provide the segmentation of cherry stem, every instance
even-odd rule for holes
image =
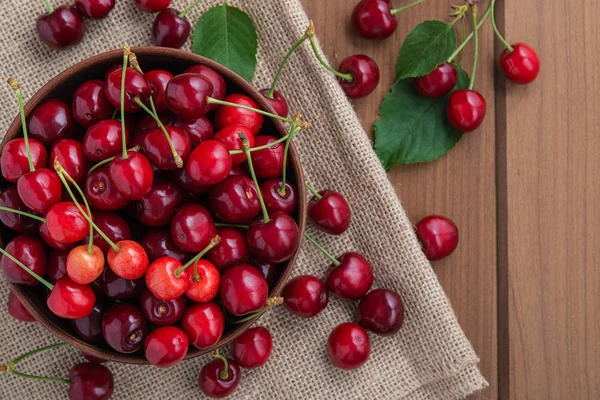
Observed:
[[[477,23],[477,5],[472,5],[472,17],[474,29],[474,47],[475,47],[473,60],[473,64],[470,81],[468,88],[471,91],[474,87],[475,80],[478,62],[479,48],[479,37]]]
[[[94,171],[99,168],[113,161],[116,157],[117,156],[113,156],[99,162],[93,166],[88,170],[88,176]],[[141,148],[139,145],[132,148],[128,149],[128,153],[130,151],[136,151],[136,152],[141,150]]]
[[[310,36],[309,39],[314,53],[317,59],[321,64],[324,68],[336,76],[346,81],[351,82],[353,79],[353,75],[350,73],[344,74],[334,69],[327,63],[323,59],[319,53],[316,44],[314,37]]]
[[[305,233],[304,237],[309,241],[316,247],[328,258],[329,258],[332,263],[336,266],[338,266],[342,264],[330,253],[326,250],[320,245],[318,243],[314,238]]]
[[[179,278],[183,272],[193,264],[200,260],[206,253],[219,244],[221,240],[220,236],[215,235],[211,240],[208,246],[207,246],[199,253],[190,260],[184,265],[180,268],[174,271],[174,276]]]
[[[208,104],[214,104],[233,107],[255,112],[272,118],[284,121],[284,122],[293,123],[293,120],[268,112],[258,109],[229,102],[224,101],[208,97],[207,100]]]
[[[182,12],[177,16],[180,18],[184,18],[186,14],[194,8],[199,4],[201,0],[197,0],[189,6]]]
[[[33,214],[7,207],[1,206],[0,207],[0,211],[4,211],[25,216],[39,221],[42,222],[46,222],[46,219],[42,217]]]
[[[493,0],[491,6],[491,20],[493,29],[497,37],[506,48],[512,53],[515,49],[508,43],[500,32],[496,24],[495,15],[495,0]]]
[[[299,46],[303,44],[308,38],[306,34],[304,34],[290,49],[287,53],[282,61],[276,74],[269,90],[265,96],[270,99],[274,99],[274,92],[279,79],[288,61],[291,56]]]
[[[282,164],[282,181],[281,186],[278,190],[279,196],[285,196],[286,192],[287,162],[289,150],[290,145],[293,137],[300,129],[297,125],[296,121],[299,120],[299,114],[297,114],[291,127],[290,132],[286,141],[285,144],[283,159]]]
[[[318,192],[317,190],[313,188],[310,184],[306,183],[305,184],[306,188],[312,193],[317,200],[321,200],[322,198],[322,197]]]
[[[240,324],[254,319],[260,316],[270,309],[279,305],[283,304],[283,297],[272,297],[267,299],[266,305],[260,310],[244,317],[238,320],[232,321],[235,324]]]
[[[200,281],[200,277],[198,273],[198,266],[199,260],[196,260],[196,262],[194,262],[193,270],[193,274],[192,279],[196,283]]]
[[[215,358],[220,359],[224,364],[224,368],[219,374],[219,378],[223,380],[228,380],[229,378],[229,371],[228,373],[229,368],[229,364],[227,358],[219,354],[218,350],[216,351],[211,353],[211,355]]]
[[[452,55],[448,58],[447,62],[451,63],[454,59],[464,48],[470,41],[474,36],[474,32],[471,32],[465,39],[456,49]],[[491,13],[492,10],[495,2],[495,0],[492,1],[492,2],[477,25],[477,29],[480,29],[482,25],[483,25],[485,21]]]
[[[35,171],[35,166],[34,166],[31,154],[28,135],[27,127],[24,109],[24,105],[20,85],[14,78],[8,77],[8,83],[13,90],[18,101],[22,127],[22,129],[25,145],[27,158],[28,160],[30,171],[31,172]]]
[[[229,227],[243,229],[247,229],[250,227],[247,225],[235,224],[219,223],[215,223],[215,226],[218,227]]]
[[[120,104],[121,106],[121,126],[122,130],[121,134],[122,138],[122,159],[128,159],[126,138],[125,113],[125,89],[126,75],[129,57],[127,47],[124,52],[121,82]]]
[[[53,7],[50,2],[50,0],[43,0],[47,9],[48,13],[50,14],[54,11]]]
[[[262,210],[263,216],[263,222],[266,223],[270,221],[269,215],[264,202],[257,178],[255,173],[251,156],[249,149],[249,142],[247,138],[244,134],[240,132],[239,136],[242,141],[243,150],[246,156],[251,177],[254,183],[257,194],[258,199]]]
[[[57,344],[51,345],[38,349],[32,351],[22,355],[16,358],[8,364],[4,366],[0,366],[0,371],[26,378],[59,383],[71,384],[70,380],[32,375],[22,373],[14,370],[17,363],[30,356],[49,350],[61,347],[68,343],[63,342]]]
[[[289,138],[290,134],[288,134],[275,141],[268,144],[256,147],[250,148],[249,149],[250,152],[253,152],[270,148],[276,146],[276,145],[285,141]],[[231,150],[228,152],[232,155],[241,154],[245,154],[244,150]]]
[[[53,290],[54,286],[54,285],[49,282],[33,271],[7,252],[4,249],[0,248],[0,253],[7,257],[8,258],[36,279],[50,290]]]
[[[395,15],[405,10],[413,7],[421,3],[426,0],[417,0],[415,2],[399,8],[390,10],[390,14]]]

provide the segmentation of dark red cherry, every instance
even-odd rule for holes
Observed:
[[[315,316],[323,310],[328,305],[328,293],[324,282],[320,279],[314,276],[306,275],[302,275],[294,278],[287,283],[282,292],[282,296],[284,299],[284,306],[291,312],[301,317],[308,318]]]
[[[188,337],[180,328],[172,326],[164,326],[156,329],[149,334],[146,339],[144,345],[145,358],[153,365],[160,368],[169,368],[181,362],[187,354],[189,343]]]
[[[186,166],[186,172],[190,180],[194,183],[204,185],[214,185],[224,180],[228,176],[232,166],[232,160],[226,145],[215,140],[206,140],[193,150],[188,159]]]
[[[47,223],[39,223],[39,232],[40,236],[47,245],[56,250],[63,251],[69,251],[76,247],[78,243],[63,243],[56,241],[52,239],[49,233]]]
[[[201,143],[214,137],[214,129],[211,122],[205,117],[187,119],[176,115],[173,120],[173,125],[185,131],[188,135],[191,141],[193,149]]]
[[[88,128],[83,140],[83,149],[86,156],[93,162],[97,162],[119,155],[122,151],[122,127],[120,121],[113,119],[107,119],[98,122]],[[126,127],[125,137],[126,135],[126,142],[129,135]]]
[[[278,143],[278,144],[268,148],[252,152],[251,156],[255,173],[258,179],[265,180],[281,177],[283,170],[283,160],[285,147],[284,143]],[[266,135],[256,136],[254,143],[255,147],[271,144],[277,140],[275,137]],[[289,164],[289,158],[287,160]]]
[[[139,221],[146,226],[157,227],[168,225],[172,219],[176,209],[183,203],[184,194],[180,187],[168,181],[155,180],[149,193],[143,198],[136,203],[136,216]]]
[[[230,125],[220,130],[215,134],[214,139],[225,144],[230,151],[235,150],[242,150],[242,140],[239,134],[243,134],[248,140],[250,148],[254,147],[255,140],[254,135],[250,130],[250,129],[241,125]],[[237,154],[231,156],[233,166],[234,165],[239,165],[246,162],[246,154]]]
[[[5,251],[41,277],[45,276],[47,263],[45,246],[41,240],[35,237],[26,235],[19,235],[12,239],[5,247]],[[35,287],[40,282],[6,256],[2,255],[1,259],[2,269],[8,281]]]
[[[249,227],[247,233],[247,238],[250,251],[253,256],[259,260],[274,263],[280,263],[290,259],[298,247],[299,243],[299,229],[295,221],[289,215],[282,213],[275,213],[270,216],[270,221],[265,223],[262,219],[255,220]]]
[[[189,338],[191,344],[199,349],[205,349],[211,347],[217,343],[223,334],[225,327],[225,317],[220,307],[215,302],[208,302],[206,303],[196,304],[186,309],[181,320],[181,326]]]
[[[450,125],[455,129],[461,132],[465,133],[473,131],[479,127],[485,118],[486,112],[486,103],[485,99],[479,92],[472,90],[464,90],[460,89],[453,92],[450,97],[447,109],[447,115]]]
[[[131,148],[138,145],[142,146],[142,141],[147,133],[155,129],[159,128],[159,126],[155,119],[150,115],[148,114],[141,117],[138,121],[135,127],[133,135],[131,135],[128,145]],[[163,125],[167,125],[170,118],[170,113],[159,113],[159,118]]]
[[[102,321],[104,314],[108,307],[107,303],[98,299],[94,306],[91,314],[85,317],[71,321],[71,327],[77,336],[89,343],[98,343],[103,341],[102,326]]]
[[[231,176],[243,176],[250,177],[250,174],[245,165],[238,165],[237,166],[233,166],[229,174]]]
[[[291,214],[296,211],[297,203],[296,186],[286,180],[285,189],[282,195],[280,191],[282,183],[282,179],[276,178],[264,182],[259,186],[268,212],[270,213],[282,212],[287,214]]]
[[[256,260],[250,260],[250,264],[254,266],[261,271],[266,280],[269,287],[270,288],[274,287],[278,280],[281,275],[281,266],[278,264],[274,264],[260,261]]]
[[[3,148],[0,158],[0,169],[5,180],[11,183],[16,183],[21,176],[30,171],[30,168],[24,138],[17,138],[6,143]],[[30,138],[29,141],[31,156],[35,169],[46,168],[48,160],[47,150],[39,141]]]
[[[142,140],[141,144],[145,154],[153,165],[162,170],[174,170],[178,168],[164,132],[159,128],[148,131]],[[189,157],[192,147],[189,136],[182,130],[176,127],[167,125],[165,128],[169,135],[174,148],[176,152],[181,158],[184,163]]]
[[[214,186],[211,185],[198,184],[192,181],[187,174],[186,169],[178,169],[173,172],[173,178],[175,182],[185,190],[192,194],[199,195],[206,193]]]
[[[38,221],[32,218],[11,212],[7,211],[0,211],[0,221],[5,227],[18,233],[33,233],[37,232],[38,226]],[[16,186],[10,186],[0,191],[0,206],[26,212],[29,211],[19,196]]]
[[[247,262],[250,255],[246,240],[246,236],[244,232],[234,228],[225,227],[217,228],[217,234],[221,239],[219,243],[207,253],[207,258],[219,269],[223,270],[227,268]]]
[[[102,232],[114,242],[131,239],[131,232],[129,226],[125,220],[117,214],[110,212],[94,212],[93,216],[94,218],[94,222]],[[94,245],[98,246],[102,251],[103,253],[107,253],[110,248],[109,244],[100,235],[95,229],[93,239]],[[82,240],[83,244],[89,243],[89,235]]]
[[[351,216],[349,205],[343,196],[338,192],[331,190],[324,190],[319,192],[321,199],[314,197],[309,201],[307,210],[309,219],[315,228],[327,233],[334,235],[339,235],[345,232],[348,228],[350,224]]]
[[[155,19],[152,28],[152,36],[155,45],[163,47],[177,48],[181,48],[189,36],[191,28],[189,21],[184,17],[180,17],[180,12],[172,8],[167,8],[159,13]]]
[[[176,324],[181,318],[185,309],[186,301],[184,296],[179,297],[171,300],[163,300],[158,298],[151,293],[150,290],[147,289],[142,292],[140,299],[141,308],[147,320],[152,324],[161,326],[172,325]]]
[[[228,223],[240,223],[249,221],[256,217],[261,209],[256,190],[252,180],[244,176],[228,176],[225,180],[214,187],[209,194],[209,207],[212,213],[218,218]]]
[[[428,260],[435,261],[442,259],[448,256],[455,250],[458,245],[459,239],[459,235],[458,228],[454,222],[443,216],[433,215],[424,218],[416,224],[416,234],[420,241],[424,252]]]
[[[66,266],[66,261],[69,253],[70,252],[66,251],[53,250],[47,253],[47,277],[51,282],[55,282],[60,279],[67,275]]]
[[[458,79],[458,72],[456,68],[452,63],[445,62],[436,67],[436,69],[430,73],[422,77],[416,78],[414,81],[414,86],[416,90],[421,96],[429,98],[437,98],[447,95],[455,86]]]
[[[267,96],[269,89],[264,89],[260,91],[260,92],[271,106],[276,114],[284,118],[288,116],[289,112],[289,108],[286,99],[281,92],[274,90],[272,98]]]
[[[102,323],[103,336],[107,344],[116,351],[127,354],[136,352],[141,348],[148,333],[148,329],[146,321],[142,312],[139,308],[131,304],[125,303],[117,303],[105,312]]]
[[[63,277],[56,282],[49,296],[46,301],[46,303],[51,312],[59,317],[67,319],[79,319],[90,315],[96,302],[96,297],[93,290],[87,285],[78,284],[67,277]]]
[[[58,160],[68,174],[79,184],[83,183],[86,179],[89,167],[89,162],[86,158],[84,152],[81,142],[71,139],[59,139],[53,146],[50,155],[50,160]]]
[[[108,400],[112,395],[114,388],[113,376],[109,369],[98,363],[81,363],[74,366],[69,373],[70,384],[68,394],[70,400]]]
[[[222,75],[213,69],[205,65],[199,64],[190,67],[183,72],[186,73],[192,73],[199,74],[203,76],[210,81],[213,87],[213,90],[209,97],[219,100],[223,100],[225,96],[226,90],[226,84],[224,79]],[[211,104],[209,108],[209,112],[212,112],[219,108],[219,105],[215,104]]]
[[[115,4],[115,0],[75,0],[75,4],[79,12],[84,16],[94,19],[101,19],[106,17],[110,11],[114,8]]]
[[[103,167],[91,172],[84,184],[84,193],[90,205],[93,209],[105,211],[114,211],[125,207],[130,201],[124,197],[116,190],[109,177],[109,167]]]
[[[172,73],[162,70],[153,70],[145,73],[145,77],[149,84],[151,89],[151,96],[155,107],[158,112],[167,111],[168,108],[165,97],[165,93],[167,85],[173,77]]]
[[[212,84],[207,78],[202,75],[190,73],[185,73],[176,76],[172,79],[167,86],[165,94],[167,104],[171,111],[180,116],[186,118],[199,118],[205,115],[209,111],[209,106],[207,99],[211,94],[213,90]]]
[[[161,11],[167,8],[171,4],[171,0],[133,0],[134,5],[141,11],[148,13],[153,13]]]
[[[125,79],[125,101],[124,110],[128,113],[133,113],[142,109],[134,100],[137,97],[146,104],[151,94],[151,88],[148,82],[142,73],[132,68],[127,68]],[[107,76],[104,88],[106,96],[112,105],[116,108],[121,109],[121,95],[122,67],[113,71]]]
[[[59,139],[73,136],[75,127],[75,123],[73,119],[70,107],[63,102],[56,99],[47,99],[34,109],[34,111],[27,117],[27,122],[29,137],[37,140],[46,146],[50,146]]]
[[[173,240],[179,248],[187,252],[194,253],[198,253],[208,246],[211,240],[216,235],[216,228],[212,218],[208,210],[203,205],[191,203],[193,204],[187,204],[181,207],[174,216],[171,223],[170,229]]]
[[[383,39],[388,37],[396,31],[398,23],[396,18],[391,12],[391,5],[389,0],[361,0],[354,8],[352,16],[352,22],[359,35],[368,39]]]
[[[371,287],[373,282],[373,272],[371,267],[367,260],[359,254],[354,252],[349,252],[344,254],[340,260],[340,265],[331,269],[327,277],[326,282],[329,291],[341,298],[347,300],[359,300],[366,294]]]
[[[540,61],[535,50],[526,44],[522,43],[517,43],[512,45],[513,51],[506,49],[501,53],[499,63],[502,71],[507,79],[519,84],[528,84],[534,81],[538,76],[540,68]]]
[[[268,295],[268,286],[261,272],[251,265],[245,264],[232,267],[226,270],[221,279],[220,294],[224,306],[232,315],[241,316],[258,311],[265,306]]]
[[[230,125],[240,125],[248,127],[255,136],[258,134],[265,118],[260,114],[253,111],[243,109],[230,106],[221,106],[217,111],[215,117],[215,126],[218,131]],[[225,97],[224,101],[244,106],[258,109],[259,107],[255,101],[246,95],[238,94],[232,94]]]
[[[54,9],[51,13],[41,15],[37,18],[36,25],[37,32],[40,37],[49,47],[60,50],[72,45],[79,43],[83,37],[85,32],[83,20],[74,6],[61,6]]]
[[[64,243],[73,243],[81,241],[89,232],[90,228],[88,220],[82,214],[74,202],[59,202],[50,208],[46,216],[46,223],[48,227],[48,233],[51,239],[57,242]]]
[[[128,151],[128,157],[124,159],[121,155],[116,157],[110,164],[109,169],[109,177],[115,189],[124,197],[130,200],[139,200],[148,194],[152,188],[153,176],[152,166],[146,157],[139,153],[134,151]]]
[[[396,292],[386,289],[377,289],[368,293],[361,301],[358,308],[357,317],[358,323],[364,328],[383,336],[391,336],[398,332],[402,326],[404,318],[404,306],[401,298]]]
[[[72,111],[75,121],[82,127],[87,128],[100,121],[110,118],[114,108],[108,100],[104,92],[104,82],[100,80],[89,80],[80,85],[73,94],[72,105]]]
[[[268,329],[264,327],[256,327],[247,330],[231,342],[231,353],[236,362],[243,368],[256,368],[266,364],[272,351],[273,343],[272,337]]]
[[[82,353],[82,357],[86,359],[89,363],[103,364],[107,362],[107,360],[94,356],[90,354]]]
[[[332,331],[328,339],[327,348],[329,357],[332,363],[339,368],[346,370],[350,370],[358,368],[367,361],[370,354],[370,340],[365,330],[357,324],[348,322],[339,325]]]
[[[232,360],[227,360],[227,370],[225,374],[225,364],[223,360],[217,358],[207,364],[201,369],[198,382],[201,390],[206,396],[213,398],[224,398],[230,395],[236,389],[239,384],[241,373],[240,369],[236,362]]]
[[[338,71],[343,74],[350,74],[353,79],[349,81],[341,78],[337,78],[348,97],[353,98],[363,97],[371,93],[378,85],[380,77],[379,68],[375,61],[366,55],[354,55],[342,60],[339,66]]]
[[[166,229],[156,229],[148,231],[141,240],[140,243],[147,253],[150,262],[154,261],[158,258],[168,256],[176,259],[183,263],[187,262],[190,258],[189,254],[180,249],[177,246],[171,237],[170,230],[165,228]]]
[[[14,291],[10,290],[8,296],[8,302],[7,306],[8,312],[12,317],[23,322],[36,322],[35,319],[23,305],[13,292]]]
[[[100,289],[104,295],[114,300],[120,301],[131,300],[137,298],[145,287],[145,280],[143,277],[138,279],[132,280],[122,278],[113,272],[111,268],[105,268],[103,272],[97,280]]]

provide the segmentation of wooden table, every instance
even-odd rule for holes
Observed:
[[[496,59],[503,46],[496,41],[489,23],[483,27],[477,87],[487,98],[488,112],[484,125],[477,131],[466,135],[448,155],[436,162],[394,168],[389,175],[410,217],[416,220],[428,214],[437,213],[451,217],[460,227],[461,245],[451,257],[434,265],[440,280],[454,307],[458,319],[481,359],[481,369],[491,386],[474,397],[481,399],[598,399],[600,395],[600,73],[596,72],[600,65],[600,2],[596,0],[510,0],[496,4],[496,13],[500,29],[510,42],[524,41],[536,48],[543,62],[540,76],[534,84],[524,87],[507,82],[495,71]],[[418,23],[427,19],[446,19],[452,1],[430,0],[399,15],[399,30],[385,41],[368,41],[354,34],[349,24],[352,7],[358,0],[303,0],[307,13],[315,20],[317,34],[330,61],[363,52],[378,61],[382,73],[381,83],[375,93],[354,103],[370,136],[380,102],[393,81],[395,60],[404,37]],[[400,6],[410,1],[392,0],[394,5]],[[488,1],[482,0],[479,8],[486,9]],[[466,53],[466,65],[470,65],[471,53]]]

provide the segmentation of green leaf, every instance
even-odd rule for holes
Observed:
[[[455,49],[456,45],[456,35],[452,25],[441,21],[434,20],[432,21],[426,21],[418,25],[408,34],[403,43],[396,64],[396,69],[397,79],[401,79],[424,76],[431,72],[440,64],[444,62],[451,56]]]
[[[246,13],[226,4],[212,8],[203,14],[197,21],[193,35],[193,52],[217,62],[231,69],[249,81],[253,78],[256,67],[258,41],[256,29],[253,21]]]
[[[431,99],[420,96],[413,88],[413,79],[406,79],[396,82],[392,87],[391,92],[386,95],[379,111],[380,118],[375,122],[375,150],[384,167],[388,170],[397,165],[432,161],[444,155],[458,142],[462,134],[451,127],[447,120],[446,110],[450,94],[438,99]],[[469,75],[458,66],[459,76],[457,84],[454,90],[467,88],[469,83]]]

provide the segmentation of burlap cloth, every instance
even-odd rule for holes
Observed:
[[[267,365],[259,369],[243,371],[241,384],[232,399],[450,399],[461,398],[488,385],[477,368],[478,358],[462,331],[430,265],[421,252],[412,228],[350,104],[334,79],[316,63],[308,46],[303,46],[291,60],[278,87],[286,94],[292,111],[301,111],[313,127],[297,136],[297,141],[308,181],[318,188],[332,188],[346,195],[353,212],[351,229],[340,237],[314,234],[334,255],[349,250],[359,251],[371,261],[375,275],[374,287],[393,288],[401,293],[407,309],[404,327],[395,337],[387,338],[371,335],[372,353],[367,363],[358,370],[347,372],[334,368],[327,359],[326,340],[333,326],[353,318],[357,304],[332,299],[324,312],[312,319],[301,319],[280,308],[268,313],[259,322],[270,329],[274,337],[274,350]],[[23,83],[25,97],[29,97],[53,76],[82,59],[125,45],[149,45],[152,16],[138,11],[131,0],[120,0],[106,20],[86,22],[86,36],[81,44],[64,52],[51,51],[37,38],[34,19],[45,10],[42,1],[0,0],[0,78],[13,76]],[[259,32],[259,63],[254,83],[259,87],[267,87],[285,51],[304,33],[308,20],[298,0],[231,1],[231,5],[239,6],[252,16]],[[200,357],[167,370],[110,364],[115,380],[114,399],[186,399],[203,397],[197,385],[199,371],[208,358]],[[56,338],[37,324],[25,324],[13,320],[4,309],[0,314],[0,361],[5,362],[29,350],[56,342]],[[66,399],[66,385],[33,381],[3,374],[0,378],[0,399]],[[78,351],[64,348],[38,356],[22,365],[27,372],[66,378],[70,366],[82,360]],[[305,243],[294,274],[325,274],[328,261],[311,245]],[[16,114],[15,99],[6,85],[6,90],[0,90],[0,130],[4,131]],[[194,22],[203,11],[223,0],[206,0],[188,16]],[[4,279],[0,279],[0,299],[7,299],[8,288]],[[187,1],[175,0],[173,4],[181,10]]]

